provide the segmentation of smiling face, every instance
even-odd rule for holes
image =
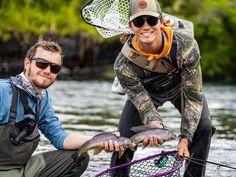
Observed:
[[[158,20],[158,22],[156,25],[152,26],[149,25],[146,20],[145,20],[144,24],[140,27],[136,27],[132,21],[129,24],[129,26],[131,30],[135,35],[137,38],[137,42],[140,48],[145,51],[148,52],[158,51],[161,48],[162,44],[161,26],[160,20]]]
[[[56,78],[58,74],[56,74],[52,73],[50,69],[50,64],[47,68],[43,69],[40,69],[40,68],[36,66],[36,60],[32,60],[28,58],[25,58],[24,63],[25,72],[24,73],[26,77],[32,85],[35,90],[41,90],[47,88],[51,85],[52,85]],[[45,50],[41,47],[38,47],[34,56],[40,58],[42,58],[52,63],[59,64],[57,65],[62,65],[62,60],[61,56],[59,52],[53,52]]]

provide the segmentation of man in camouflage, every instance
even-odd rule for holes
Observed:
[[[128,96],[128,99],[123,110],[119,124],[119,130],[122,136],[130,137],[135,133],[130,130],[131,127],[144,124],[149,125],[154,125],[158,128],[164,128],[162,119],[157,110],[157,108],[163,105],[166,101],[170,101],[178,110],[181,114],[180,140],[178,146],[178,152],[179,156],[192,157],[200,160],[201,165],[195,163],[187,162],[186,168],[184,176],[189,176],[200,177],[205,175],[205,162],[208,156],[212,133],[212,126],[206,100],[202,88],[202,77],[200,63],[200,52],[196,41],[193,36],[187,33],[183,25],[178,29],[174,30],[164,26],[161,10],[157,0],[132,0],[130,10],[130,17],[129,28],[135,33],[128,38],[116,60],[114,68],[118,80]],[[119,160],[117,157],[117,153],[113,153],[111,161],[111,166],[119,165],[132,160],[134,153],[127,149],[125,153]],[[143,144],[156,145],[161,144],[164,142],[157,137],[148,137]]]

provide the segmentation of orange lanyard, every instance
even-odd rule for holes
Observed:
[[[165,57],[169,54],[171,48],[172,42],[173,30],[171,28],[165,27],[163,27],[161,28],[163,33],[164,33],[164,40],[163,40],[164,42],[163,49],[160,54],[155,54],[146,52],[141,50],[142,49],[138,46],[137,42],[137,38],[135,35],[132,40],[132,44],[134,48],[139,54],[144,56],[147,57],[147,60],[159,59]]]

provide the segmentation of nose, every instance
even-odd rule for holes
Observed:
[[[144,23],[142,27],[150,27],[150,25],[146,22],[148,21],[144,20]]]
[[[51,72],[50,69],[50,65],[48,65],[44,70],[44,72],[50,73]]]

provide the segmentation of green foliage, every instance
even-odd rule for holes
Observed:
[[[184,18],[193,22],[195,31],[195,37],[199,44],[201,50],[203,74],[209,78],[221,76],[224,78],[232,76],[236,74],[236,54],[235,50],[236,40],[236,0],[203,0],[199,1],[193,0],[158,0],[164,12]],[[101,38],[96,31],[95,28],[85,23],[80,16],[80,7],[88,0],[0,0],[0,36],[1,40],[6,41],[10,39],[12,35],[17,36],[23,36],[26,43],[30,35],[42,36],[46,33],[51,32],[63,36],[72,35],[83,31],[99,38]],[[108,42],[119,39],[117,37],[106,40]]]
[[[204,0],[200,1],[190,0],[160,0],[160,3],[164,12],[170,13],[180,17],[182,17],[193,22],[195,31],[195,37],[198,42],[201,51],[202,63],[202,67],[204,76],[211,78],[218,79],[219,77],[224,78],[229,78],[236,74],[235,67],[236,69],[236,54],[235,50],[236,40],[236,0]]]
[[[235,20],[236,10],[235,1],[225,0],[214,0],[216,1],[205,0],[204,6],[198,14],[198,16],[195,22],[196,28],[196,37],[199,42],[203,60],[202,66],[205,73],[210,77],[217,76],[221,75],[225,77],[229,77],[235,73],[234,69],[236,65],[235,59],[236,55],[234,51],[234,47],[236,43],[236,25]]]
[[[81,18],[80,13],[80,7],[84,1],[72,0],[49,0],[16,0],[2,0],[0,4],[1,5],[0,12],[0,36],[4,41],[9,39],[11,35],[17,36],[22,35],[27,38],[28,34],[32,34],[40,36],[48,32],[56,33],[62,36],[69,35],[73,34],[82,30],[92,34],[96,34],[95,29],[84,23]]]

